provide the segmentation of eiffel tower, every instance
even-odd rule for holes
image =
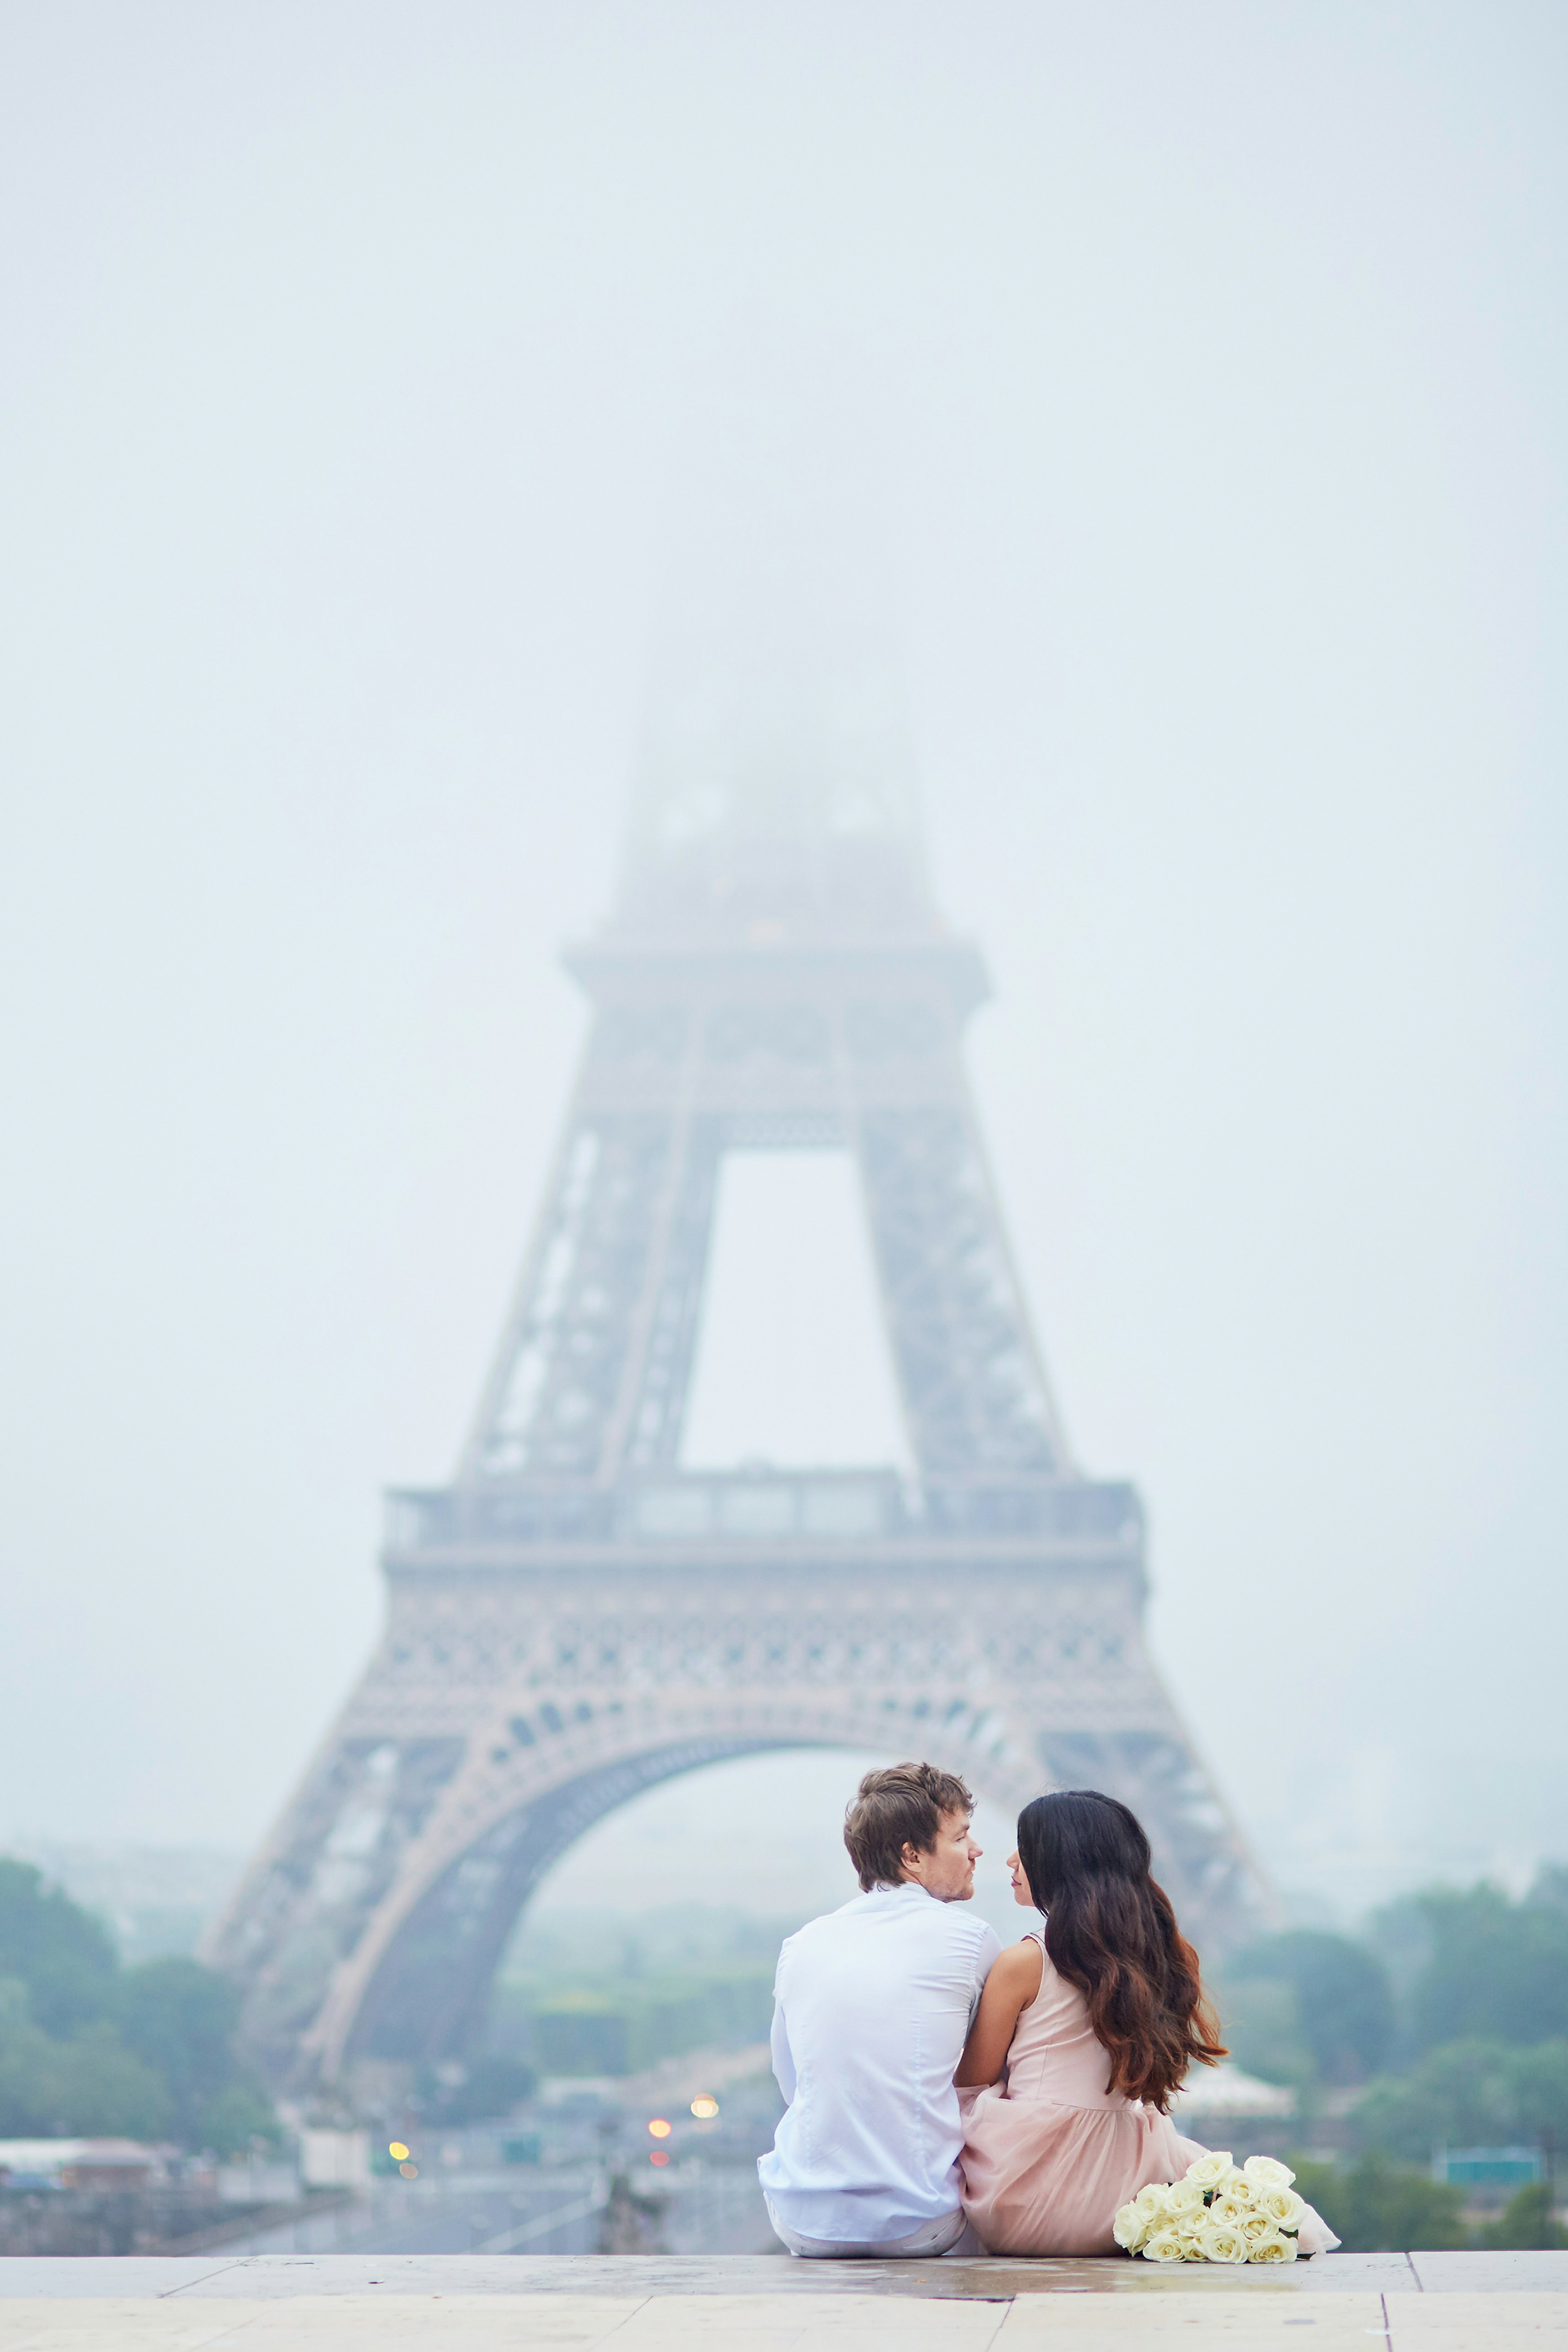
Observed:
[[[363,2062],[459,2059],[481,2042],[493,1972],[521,1907],[547,1868],[598,1819],[655,1782],[745,1753],[822,1745],[931,1758],[1009,1812],[1047,1785],[1094,1785],[1124,1797],[1151,1828],[1159,1872],[1194,1933],[1223,1944],[1257,1926],[1268,1900],[1150,1663],[1142,1640],[1144,1517],[1131,1485],[1087,1478],[1068,1452],[999,1216],[961,1059],[963,1025],[989,992],[980,953],[940,921],[924,878],[905,753],[872,700],[849,691],[799,710],[695,705],[655,739],[637,794],[614,919],[565,960],[594,1007],[591,1030],[521,1283],[452,1485],[389,1495],[381,1645],[210,1942],[207,1954],[243,1983],[247,2042],[279,2084],[329,2084]],[[911,1468],[695,1471],[681,1458],[718,1176],[726,1152],[840,1150],[858,1168]]]

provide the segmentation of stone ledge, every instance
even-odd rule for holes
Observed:
[[[663,2257],[300,2255],[111,2257],[15,2256],[0,2259],[0,2299],[155,2301],[220,2298],[256,2303],[288,2298],[481,2297],[535,2298],[556,2295],[637,2301],[715,2296],[777,2299],[827,2294],[841,2299],[874,2296],[1010,2305],[1039,2297],[1113,2297],[1125,2304],[1200,2296],[1242,2300],[1261,2316],[1265,2305],[1305,2295],[1560,2295],[1568,2319],[1568,2252],[1339,2253],[1281,2268],[1231,2268],[1203,2264],[1169,2269],[1127,2260],[1023,2262],[1002,2259],[901,2263],[810,2262],[769,2256]]]

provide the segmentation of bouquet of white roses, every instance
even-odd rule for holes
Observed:
[[[1237,2168],[1227,2151],[1204,2154],[1175,2184],[1149,2184],[1117,2212],[1112,2229],[1117,2242],[1127,2251],[1155,2262],[1282,2263],[1298,2259],[1297,2230],[1306,2204],[1293,2188],[1294,2172],[1274,2158],[1254,2155]]]

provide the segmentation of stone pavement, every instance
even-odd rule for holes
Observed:
[[[1240,2352],[1519,2352],[1531,2341],[1568,2347],[1568,2252],[1336,2255],[1277,2270],[1191,2266],[1170,2272],[1139,2262],[826,2263],[775,2258],[471,2258],[468,2257],[11,2258],[0,2260],[0,2352],[362,2352],[374,2347],[507,2347],[509,2352],[1176,2352],[1182,2344]]]

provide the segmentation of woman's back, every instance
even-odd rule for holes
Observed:
[[[1085,2108],[1125,2108],[1129,2104],[1121,2094],[1109,2091],[1110,2055],[1094,2032],[1083,1991],[1058,1974],[1052,1963],[1041,1932],[1033,1929],[1026,1939],[1039,1947],[1042,1958],[1041,1986],[1036,1999],[1020,2013],[1007,2056],[1005,2096],[1013,2100],[1047,2099],[1067,2106]]]

